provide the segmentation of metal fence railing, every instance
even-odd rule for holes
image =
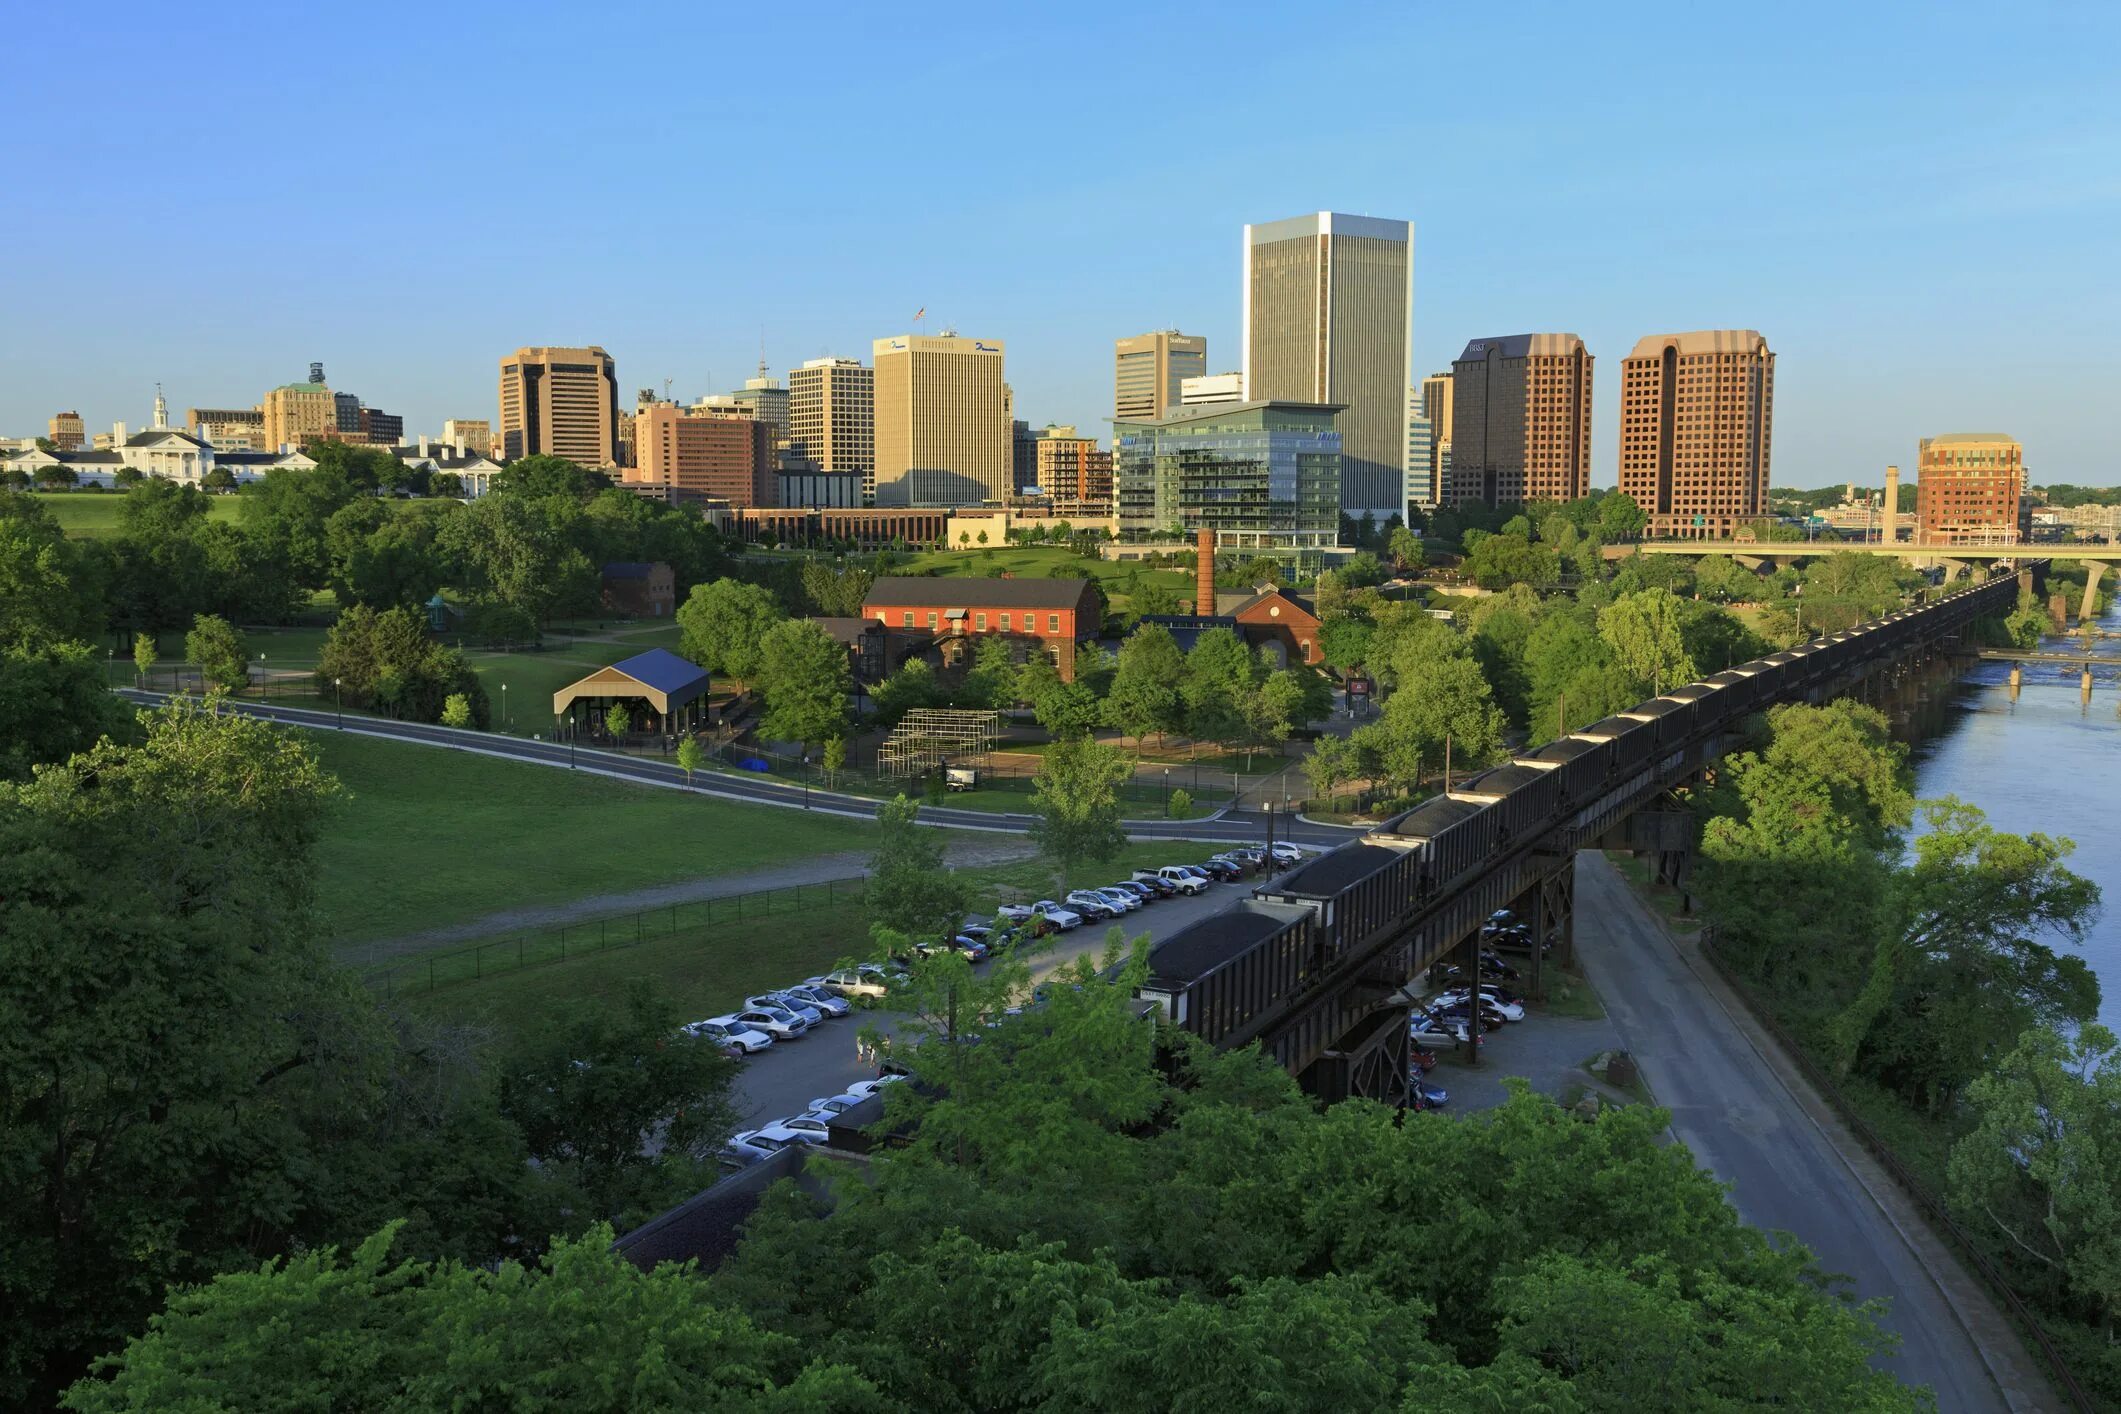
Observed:
[[[1181,790],[1198,805],[1222,806],[1237,802],[1250,809],[1272,800],[1278,810],[1286,799],[1293,808],[1303,798],[1293,788],[1302,784],[1301,776],[1289,775],[1290,794],[1284,795],[1284,773],[1243,775],[1204,764],[1173,764],[1167,773],[1160,765],[1144,765],[1118,791],[1122,801],[1163,814],[1172,796]],[[729,742],[716,749],[724,765],[818,788],[886,798],[899,794],[920,797],[928,788],[927,776],[897,777],[856,766],[827,773],[815,760],[807,763],[753,744]],[[1031,761],[967,762],[977,773],[977,789],[1023,795],[1026,811],[1038,767]]]
[[[2083,1414],[2095,1414],[2100,1407],[2079,1381],[2031,1307],[1951,1215],[1944,1203],[1910,1170],[1860,1116],[1825,1071],[1777,1021],[1738,971],[1720,955],[1716,928],[1712,924],[1702,930],[1700,950],[1761,1026],[1769,1033],[1875,1159],[1920,1208],[1933,1227],[1945,1236],[2029,1335],[2045,1359],[2055,1384]]]
[[[719,928],[861,898],[866,884],[862,877],[850,877],[741,893],[526,929],[463,948],[425,953],[378,965],[366,975],[370,985],[391,994],[431,992],[441,987],[658,940],[693,935],[703,942]]]

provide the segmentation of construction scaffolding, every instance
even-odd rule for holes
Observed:
[[[945,766],[985,757],[992,749],[1001,714],[990,710],[919,708],[909,710],[879,749],[878,773],[900,779],[920,776]]]

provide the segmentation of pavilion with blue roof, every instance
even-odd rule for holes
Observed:
[[[634,731],[681,736],[708,724],[710,675],[707,670],[665,649],[652,649],[597,670],[553,694],[553,714],[566,734],[602,735],[605,717],[611,705],[626,704]]]

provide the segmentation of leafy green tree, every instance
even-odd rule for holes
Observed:
[[[697,737],[689,733],[682,737],[678,744],[675,755],[675,763],[684,774],[688,785],[692,783],[696,771],[703,768],[706,762],[706,754]]]
[[[1186,669],[1185,658],[1167,627],[1150,623],[1137,628],[1120,647],[1116,673],[1105,702],[1106,722],[1125,734],[1138,739],[1154,734],[1160,743],[1166,734],[1184,729],[1185,705],[1180,689]]]
[[[712,1183],[714,1153],[738,1118],[729,1093],[736,1071],[709,1038],[681,1029],[682,1019],[646,978],[629,982],[620,1000],[572,997],[533,1025],[522,1027],[496,1065],[500,1113],[522,1132],[531,1158],[588,1204],[589,1217],[632,1226]]]
[[[894,725],[913,709],[940,706],[945,700],[944,691],[932,667],[925,659],[914,657],[907,660],[893,673],[875,686],[870,695],[881,725]]]
[[[1265,721],[1268,740],[1285,741],[1291,734],[1330,714],[1332,707],[1331,689],[1323,677],[1308,667],[1278,669],[1269,675],[1255,692]]]
[[[820,742],[840,734],[846,720],[850,677],[847,650],[822,628],[805,620],[782,620],[766,631],[761,641],[755,684],[765,700],[760,729],[767,738],[781,741]]]
[[[695,588],[676,614],[682,655],[712,672],[727,674],[750,684],[760,671],[766,634],[786,618],[770,591],[756,585],[725,578]]]
[[[409,506],[394,510],[390,503],[366,497],[338,509],[326,522],[325,534],[331,560],[330,585],[341,604],[361,603],[377,608],[423,605],[447,580],[447,568],[436,542],[438,516],[414,512]]]
[[[294,583],[313,589],[327,586],[332,564],[328,528],[330,517],[361,494],[360,489],[328,453],[316,469],[272,468],[239,499],[241,524],[246,532],[280,548]],[[127,494],[127,512],[145,508],[153,487],[152,479]],[[197,498],[196,515],[204,520],[205,497],[189,492]]]
[[[489,494],[522,501],[558,499],[579,504],[587,502],[600,491],[611,486],[611,479],[602,473],[589,471],[565,458],[547,453],[516,459],[491,478]]]
[[[604,718],[604,724],[607,732],[614,740],[622,742],[627,738],[632,726],[631,714],[623,703],[615,702],[607,709]]]
[[[436,527],[436,548],[460,588],[504,602],[540,625],[558,616],[591,612],[597,607],[600,582],[597,568],[576,542],[588,534],[582,506],[570,496],[558,494],[533,499],[521,495],[488,494],[442,517]]]
[[[857,566],[848,566],[835,569],[821,560],[807,560],[799,574],[804,596],[820,616],[859,617],[866,597],[874,582],[874,572]]]
[[[84,1381],[68,1393],[67,1407],[81,1414],[210,1407],[442,1410],[473,1407],[599,1410],[682,1409],[719,1413],[878,1408],[867,1383],[841,1365],[808,1364],[798,1342],[761,1331],[743,1315],[715,1301],[696,1272],[672,1264],[647,1273],[610,1256],[608,1226],[554,1246],[542,1267],[506,1261],[490,1272],[478,1263],[390,1261],[400,1225],[393,1223],[345,1256],[332,1247],[173,1294],[165,1319],[109,1361],[100,1379]]]
[[[1951,1203],[1972,1223],[2000,1234],[2015,1257],[2029,1260],[2072,1295],[2090,1320],[2111,1329],[2121,1310],[2121,1176],[2112,1159],[2121,1149],[2121,1071],[2114,1034],[2099,1025],[2086,1025],[2070,1036],[2048,1026],[2029,1030],[1995,1068],[1971,1080],[1965,1096],[1974,1127],[1954,1144],[1948,1165]]]
[[[1013,701],[1017,669],[1010,643],[998,634],[978,637],[974,650],[972,665],[964,676],[959,695],[966,708],[1003,709]]]
[[[491,720],[491,706],[484,687],[462,652],[437,644],[429,637],[424,614],[403,606],[379,612],[360,604],[345,608],[326,635],[315,675],[320,691],[357,706],[385,705],[402,718],[424,722],[440,721],[452,695],[466,698],[472,726],[484,731]]]
[[[1639,505],[1626,493],[1615,491],[1600,496],[1596,502],[1598,539],[1607,544],[1617,544],[1639,539],[1647,528],[1647,516]]]
[[[206,689],[230,692],[241,690],[248,682],[248,654],[244,636],[225,620],[216,616],[201,614],[195,619],[193,627],[186,637],[186,657],[197,669]]]
[[[1703,556],[1695,566],[1695,583],[1701,593],[1722,602],[1742,602],[1751,600],[1761,592],[1763,581],[1759,575],[1743,567],[1730,557],[1723,555]]]
[[[1015,672],[1014,701],[1034,704],[1052,687],[1061,681],[1057,667],[1044,652],[1034,651]]]
[[[2052,626],[2048,613],[2031,593],[2022,593],[2015,609],[2005,620],[2005,632],[2010,645],[2023,650],[2035,649]]]
[[[1250,734],[1252,717],[1248,709],[1265,673],[1255,654],[1231,628],[1214,628],[1201,633],[1186,656],[1186,670],[1179,690],[1186,709],[1186,731],[1196,739],[1234,745]]]
[[[1375,634],[1375,626],[1366,619],[1348,616],[1322,622],[1319,639],[1322,659],[1330,667],[1343,672],[1367,663]]]
[[[1475,660],[1462,654],[1430,661],[1421,671],[1407,675],[1388,699],[1378,721],[1360,731],[1388,778],[1408,785],[1416,782],[1418,771],[1440,769],[1446,758],[1446,742],[1454,771],[1461,772],[1490,761],[1500,752],[1506,720]]]
[[[878,806],[879,835],[876,853],[871,860],[863,899],[871,921],[912,939],[938,937],[953,932],[971,906],[971,891],[965,880],[948,870],[944,861],[946,838],[941,830],[918,825],[919,804],[901,795]]]
[[[1688,602],[1682,605],[1682,640],[1687,656],[1701,675],[1712,675],[1770,653],[1770,645],[1730,612],[1705,603]]]
[[[1653,692],[1663,692],[1699,679],[1700,674],[1685,645],[1685,610],[1680,600],[1667,589],[1650,588],[1620,597],[1598,613],[1598,632],[1612,653],[1615,664],[1635,679],[1652,685]]]
[[[1168,800],[1166,813],[1169,819],[1186,819],[1191,818],[1193,803],[1192,795],[1183,789],[1176,789],[1171,792]]]
[[[59,490],[74,487],[78,482],[78,474],[71,468],[63,464],[47,464],[36,469],[34,476],[37,486],[47,490]]]
[[[1082,682],[1057,681],[1044,688],[1032,705],[1035,720],[1056,740],[1089,735],[1103,715],[1097,699]]]
[[[1340,567],[1338,572],[1342,583],[1350,587],[1359,588],[1381,584],[1385,575],[1377,556],[1365,550],[1350,556]]]
[[[447,694],[440,719],[442,725],[462,729],[472,726],[473,716],[468,694],[459,692]]]
[[[1077,864],[1113,859],[1128,839],[1121,824],[1120,788],[1132,777],[1132,766],[1122,753],[1082,735],[1062,739],[1046,752],[1035,775],[1031,800],[1034,817],[1029,834],[1055,868],[1057,883],[1065,884]]]
[[[149,677],[158,660],[157,640],[154,635],[142,632],[135,635],[132,658],[136,669],[136,681],[143,682]]]
[[[1358,751],[1347,738],[1328,734],[1317,737],[1304,761],[1304,769],[1312,790],[1323,797],[1332,795],[1336,787],[1356,778],[1359,773]]]
[[[0,496],[0,648],[35,646],[58,640],[92,640],[103,629],[102,579],[86,556],[68,540],[53,515],[29,497]]]
[[[0,781],[27,779],[35,766],[63,761],[108,736],[124,742],[133,738],[133,710],[110,692],[104,664],[95,663],[92,651],[83,644],[68,642],[0,650]]]
[[[822,749],[821,762],[828,785],[835,783],[839,774],[845,770],[847,759],[847,744],[843,735],[834,735],[826,740]]]
[[[1483,536],[1470,546],[1462,570],[1483,588],[1500,589],[1512,584],[1543,585],[1554,583],[1560,576],[1560,557],[1550,546],[1533,543],[1526,534],[1499,534]]]
[[[1425,565],[1426,555],[1424,543],[1420,535],[1410,528],[1402,526],[1393,530],[1388,538],[1388,552],[1395,565],[1403,572],[1419,570]]]

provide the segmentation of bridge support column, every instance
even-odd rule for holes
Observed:
[[[1467,1024],[1467,1064],[1478,1067],[1483,1030],[1480,1009],[1477,998],[1481,975],[1480,958],[1482,939],[1480,929],[1476,926],[1467,935],[1465,942],[1466,954],[1464,970],[1475,1000],[1469,1008],[1469,1018]]]
[[[2102,578],[2105,567],[2103,563],[2095,561],[2086,561],[2087,575],[2087,582],[2079,613],[2079,623],[2089,624],[2095,616],[2097,601],[2097,590]]]
[[[2010,669],[2009,680],[2009,688],[2011,698],[2014,702],[2022,689],[2023,671],[2022,664],[2014,663]]]

